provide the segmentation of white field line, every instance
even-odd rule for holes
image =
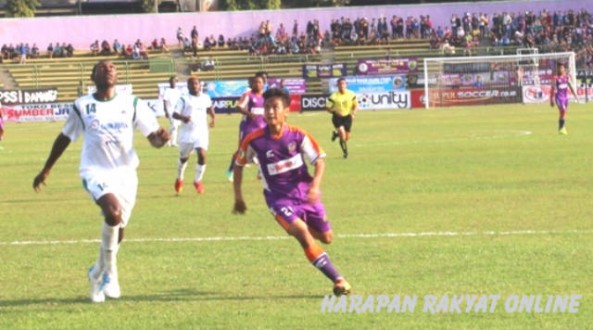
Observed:
[[[588,235],[593,234],[593,230],[513,230],[511,231],[479,231],[459,232],[455,231],[433,232],[415,232],[363,234],[339,234],[335,236],[338,238],[350,239],[385,238],[409,238],[432,237],[461,237],[494,236],[517,236],[521,235],[528,236],[559,235]],[[176,238],[148,238],[126,239],[126,243],[146,243],[165,242],[169,243],[184,242],[205,242],[228,241],[274,241],[291,239],[289,236],[231,236],[227,237],[221,236],[219,237],[198,237]],[[79,240],[53,240],[0,242],[0,246],[50,245],[81,244],[100,243],[99,239],[83,239]]]

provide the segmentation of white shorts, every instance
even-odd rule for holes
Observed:
[[[179,144],[179,157],[181,158],[185,158],[189,157],[193,150],[200,148],[206,151],[208,150],[209,140],[208,135],[204,136],[203,136],[199,139],[198,139],[191,143],[181,142]]]
[[[93,173],[81,174],[83,185],[93,200],[96,201],[106,194],[112,194],[116,197],[122,208],[122,221],[119,226],[123,228],[126,226],[130,218],[136,200],[138,181],[136,171],[128,171],[123,173]]]

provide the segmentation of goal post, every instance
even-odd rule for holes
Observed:
[[[556,72],[557,64],[564,63],[572,83],[576,87],[576,65],[574,52],[549,53],[541,54],[535,52],[523,53],[515,55],[459,57],[440,57],[424,59],[424,82],[425,108],[431,108],[464,105],[505,104],[527,102],[539,102],[549,94],[552,79]]]

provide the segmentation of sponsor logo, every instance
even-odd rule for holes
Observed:
[[[303,111],[310,110],[323,110],[326,108],[327,96],[323,95],[302,95],[301,100],[301,108]]]
[[[282,160],[278,162],[269,164],[267,165],[268,173],[273,176],[287,172],[298,168],[303,165],[302,155],[298,154],[288,159]]]

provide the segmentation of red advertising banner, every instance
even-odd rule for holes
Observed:
[[[414,108],[425,108],[425,95],[424,90],[416,89],[415,90],[411,90],[410,94],[411,96],[411,107]]]
[[[290,96],[290,112],[300,112],[301,110],[301,95],[297,95],[293,94],[291,95]]]

